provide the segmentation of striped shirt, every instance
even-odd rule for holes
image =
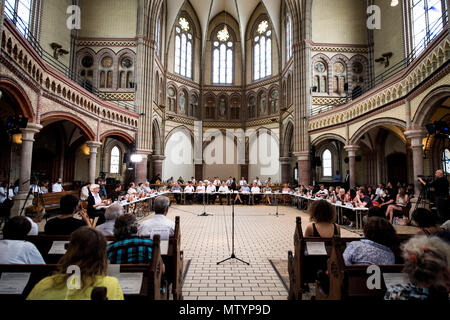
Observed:
[[[153,241],[149,239],[145,239],[137,237],[134,237],[118,241],[117,241],[108,245],[107,248],[108,259],[111,264],[146,264],[150,263],[152,253],[152,249]]]

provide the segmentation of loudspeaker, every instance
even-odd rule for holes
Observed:
[[[125,164],[129,162],[130,162],[130,155],[129,153],[125,153],[123,159],[123,163]]]
[[[355,159],[356,162],[360,162],[362,160],[361,156],[356,156]]]
[[[349,162],[349,158],[347,157],[345,157],[344,160],[345,163],[348,163]]]
[[[344,86],[344,91],[347,92],[348,92],[348,87],[349,89],[348,83],[345,83]]]

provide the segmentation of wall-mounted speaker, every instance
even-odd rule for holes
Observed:
[[[361,156],[356,156],[355,159],[356,162],[360,162],[362,160]]]
[[[347,157],[345,157],[344,160],[345,163],[348,163],[349,162],[349,158]]]

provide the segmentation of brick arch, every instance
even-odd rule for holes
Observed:
[[[134,142],[135,140],[132,136],[125,132],[117,130],[110,130],[101,134],[99,140],[101,141],[106,138],[108,137],[115,136],[120,138],[123,142],[130,143],[130,144]]]
[[[406,124],[405,121],[393,118],[380,118],[373,120],[363,125],[354,133],[349,142],[349,144],[357,144],[360,139],[364,134],[377,127],[394,126],[404,129],[406,128]],[[404,141],[405,139],[403,136],[402,140]]]
[[[49,112],[47,113],[42,115],[41,119],[41,123],[42,123],[49,120],[66,120],[73,123],[74,124],[80,128],[86,136],[88,140],[96,141],[95,140],[96,136],[94,132],[90,127],[84,120],[77,116],[69,113],[63,112]]]
[[[326,133],[314,139],[311,143],[311,145],[316,146],[325,141],[330,140],[335,140],[343,143],[344,145],[346,142],[345,138],[337,134],[327,133]]]
[[[427,94],[423,100],[421,101],[419,106],[416,111],[412,120],[413,124],[420,126],[424,126],[433,114],[432,113],[435,109],[438,104],[444,100],[450,97],[450,85],[444,85],[439,87],[438,87],[433,90]]]
[[[2,77],[0,80],[0,89],[8,92],[14,99],[18,104],[20,109],[24,116],[28,118],[30,123],[35,121],[33,108],[30,100],[28,96],[22,87],[18,83],[11,79]]]

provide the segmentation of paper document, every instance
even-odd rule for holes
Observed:
[[[121,273],[115,276],[118,280],[124,294],[139,294],[141,290],[142,283],[143,277],[143,273]]]
[[[14,294],[18,295],[22,294],[30,278],[31,273],[27,273],[3,272],[0,278],[0,294]]]
[[[324,242],[306,242],[306,248],[308,255],[327,255],[327,253]]]
[[[160,249],[161,253],[159,254],[163,255],[167,255],[168,254],[169,242],[168,240],[162,240],[160,243]]]
[[[65,254],[66,252],[66,250],[65,245],[69,243],[69,241],[53,241],[52,247],[51,248],[48,253],[49,254]]]
[[[383,273],[383,277],[385,282],[386,288],[389,288],[390,286],[397,285],[402,284],[400,285],[405,285],[409,283],[410,283],[408,275],[404,273]]]

